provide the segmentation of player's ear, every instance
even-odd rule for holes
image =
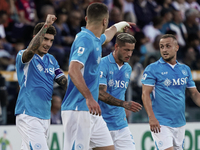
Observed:
[[[119,46],[118,43],[115,43],[114,47],[115,47],[116,50]]]
[[[179,45],[177,43],[176,47],[176,51],[180,50],[179,49]]]
[[[107,18],[104,18],[103,21],[103,26],[106,26],[107,24]]]
[[[87,23],[87,16],[85,16],[85,20]]]

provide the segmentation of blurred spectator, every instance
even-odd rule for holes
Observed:
[[[126,13],[127,14],[130,16],[130,22],[132,22],[136,23],[137,21],[136,14],[135,16],[134,4],[134,0],[123,0],[123,17]]]
[[[8,20],[8,16],[6,12],[7,11],[0,10],[0,38],[4,40],[5,41],[6,36],[5,32],[4,23]]]
[[[185,20],[185,12],[188,8],[189,10],[189,6],[187,2],[184,1],[186,0],[174,0],[172,3],[172,5],[175,10],[179,10],[181,13],[181,17],[182,15],[183,20]]]
[[[80,11],[76,10],[72,10],[69,14],[69,19],[68,17],[67,23],[69,27],[70,33],[73,38],[75,38],[76,35],[79,31],[80,33],[81,28],[80,23],[82,21],[83,17]]]
[[[54,24],[57,33],[55,37],[53,46],[52,47],[49,51],[50,54],[54,55],[58,62],[61,68],[66,71],[68,63],[67,64],[69,53],[70,55],[70,47],[73,41],[74,41],[74,37],[71,35],[70,30],[67,23],[66,23],[68,18],[68,14],[66,9],[62,8],[62,9],[57,10],[56,14],[57,18],[56,22]]]
[[[151,42],[153,43],[155,39],[156,36],[161,34],[160,29],[161,29],[163,25],[163,21],[162,17],[158,16],[154,17],[152,20],[152,24],[151,24],[144,26],[143,31],[143,32],[147,38],[148,37],[150,39],[150,43]]]
[[[20,22],[25,24],[26,25],[34,26],[35,24],[38,20],[37,14],[35,6],[34,0],[16,0],[16,4],[19,16]]]
[[[7,121],[7,106],[8,102],[7,97],[7,91],[5,78],[0,74],[0,125],[6,125]]]
[[[200,4],[196,1],[198,0],[186,0],[190,8],[194,8],[194,9],[198,10],[199,14],[200,12]]]
[[[189,34],[188,37],[188,45],[192,47],[193,47],[199,57],[200,55],[200,39],[196,33],[191,33],[193,34]]]
[[[132,58],[131,56],[130,61],[129,65],[130,64],[132,68],[132,72],[130,78],[131,94],[131,99],[141,104],[142,104],[141,98],[142,86],[141,82],[140,82],[142,78],[143,75],[142,74],[144,70],[143,65],[139,62],[140,60],[140,56],[141,56],[140,52],[139,52],[135,50],[133,52]]]
[[[191,70],[193,70],[195,65],[196,59],[196,53],[193,47],[189,46],[186,46],[184,50],[184,55],[182,63],[183,63],[190,67]]]
[[[61,115],[61,107],[62,101],[61,97],[57,95],[53,95],[52,98],[51,114],[51,124],[62,124]]]
[[[159,45],[160,39],[162,35],[163,34],[160,34],[156,36],[155,39],[153,43],[149,42],[145,44],[146,50],[147,48],[146,58],[144,64],[144,66],[147,66],[146,61],[148,58],[148,57],[153,56],[158,60],[161,56],[160,54]]]
[[[137,19],[137,24],[140,28],[141,30],[145,25],[149,24],[152,20],[155,15],[156,17],[156,13],[151,9],[150,5],[147,0],[135,0],[134,4],[134,8]]]
[[[0,70],[7,70],[8,66],[14,63],[15,61],[14,57],[13,59],[12,57],[8,51],[7,51],[3,48],[1,38],[0,41]]]
[[[178,43],[180,48],[184,47],[186,44],[187,35],[187,31],[185,25],[183,23],[183,19],[181,13],[181,11],[179,10],[173,10],[173,19],[171,23],[169,23],[169,27],[171,31],[172,30],[176,32],[177,36]]]
[[[137,41],[135,45],[135,49],[134,51],[139,53],[140,55],[140,59],[139,61],[142,65],[145,59],[145,56],[147,52],[147,50],[145,46],[145,44],[149,42],[149,38],[145,36],[145,35],[141,30],[140,32],[136,32],[135,35],[135,37]]]
[[[197,19],[199,11],[198,13],[198,10],[194,9],[195,8],[191,8],[187,10],[186,9],[185,15],[186,19],[184,23],[187,30],[188,35],[191,34],[197,34],[200,38],[200,33],[199,26],[196,19]]]
[[[45,20],[48,14],[52,14],[55,15],[55,10],[53,6],[51,5],[43,5],[41,8],[40,13],[40,17],[39,22],[45,22]]]
[[[172,0],[156,0],[156,1],[160,6],[161,4],[162,9],[169,9],[173,6],[171,6]]]
[[[123,14],[119,7],[114,6],[111,10],[110,13],[109,22],[108,27],[109,27],[115,24],[116,23],[117,23],[123,20]],[[114,37],[111,41],[112,45],[116,44],[115,43],[116,38],[114,35]]]
[[[162,9],[160,14],[163,19],[163,24],[160,30],[162,34],[165,34],[168,29],[169,31],[170,26],[169,28],[169,24],[172,20],[172,11],[169,7],[168,9],[164,8]]]

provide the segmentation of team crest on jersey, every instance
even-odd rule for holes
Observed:
[[[114,86],[114,82],[112,78],[111,80],[109,80],[108,84],[110,87]]]
[[[128,78],[129,78],[129,76],[128,72],[125,72],[125,77]]]
[[[183,75],[187,75],[187,71],[186,70],[182,70]]]
[[[84,47],[79,47],[78,52],[78,54],[79,56],[83,54],[85,49]]]
[[[166,87],[170,86],[172,82],[167,78],[167,80],[166,78],[164,82],[163,82],[165,86],[168,86]]]
[[[43,71],[43,67],[39,64],[38,63],[37,67],[40,72]]]
[[[161,141],[158,142],[158,147],[162,147],[163,146],[163,142]]]
[[[42,145],[38,143],[36,144],[35,144],[34,148],[38,150],[40,150],[42,146],[40,146]]]

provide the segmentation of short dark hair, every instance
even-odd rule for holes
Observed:
[[[177,39],[174,35],[170,34],[166,34],[164,35],[159,39],[162,40],[160,39],[172,38],[175,42],[176,40],[177,45],[178,43]]]
[[[108,9],[106,5],[102,3],[93,3],[89,5],[87,9],[86,15],[89,21],[93,22],[97,21],[97,22],[102,20],[105,16],[109,14],[109,13]]]
[[[33,35],[36,35],[41,29],[45,23],[46,22],[42,22],[40,23],[39,23],[35,26],[33,31]],[[52,25],[50,25],[49,28],[48,28],[46,33],[49,34],[51,34],[55,36],[56,34],[56,30],[54,26]]]
[[[116,43],[120,46],[124,46],[126,42],[127,43],[132,43],[130,44],[136,43],[136,41],[135,37],[127,33],[121,33],[117,35],[116,39]]]

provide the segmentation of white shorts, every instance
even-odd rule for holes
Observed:
[[[87,150],[90,148],[100,147],[104,147],[113,145],[112,139],[108,129],[105,122],[102,117],[103,116],[98,116],[90,114],[88,111],[73,111],[69,110],[71,111],[62,111],[62,118],[64,130],[64,150],[71,150],[74,145],[74,150]]]
[[[185,132],[185,126],[174,128],[166,126],[161,125],[161,131],[162,132],[158,133],[151,132],[153,138],[155,143],[156,148],[154,149],[159,148],[157,149],[162,150],[172,147],[175,149],[173,150],[183,150],[184,148]]]
[[[47,141],[49,134],[50,118],[49,120],[45,120],[41,119],[31,116],[29,116],[25,114],[21,114],[16,116],[16,126],[18,130],[22,137],[22,139],[21,150],[30,150],[34,149],[41,150],[49,150],[47,143]]]
[[[114,144],[115,150],[136,150],[135,145],[135,141],[134,143],[133,137],[128,127],[126,127],[119,130],[111,131],[110,132],[110,133],[112,137]]]

